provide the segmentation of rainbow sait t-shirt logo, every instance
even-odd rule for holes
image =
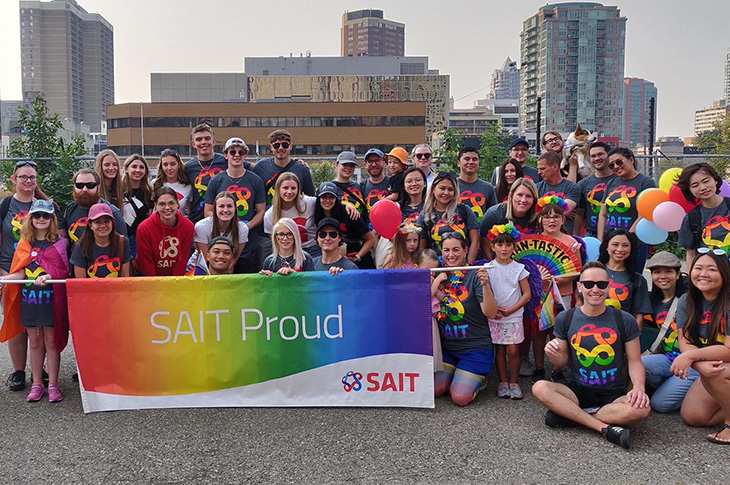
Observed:
[[[484,215],[483,207],[486,202],[486,197],[482,194],[477,192],[473,192],[469,190],[465,190],[460,194],[458,202],[466,204],[474,213],[476,217],[478,223],[480,223]]]
[[[636,188],[624,185],[620,185],[607,194],[605,201],[608,213],[607,220],[607,227],[624,228],[629,228],[633,223],[632,217],[624,215],[631,209],[633,200],[637,194]]]
[[[78,241],[83,233],[83,232],[88,224],[88,217],[81,217],[75,222],[71,224],[68,230],[68,234],[70,238],[74,243]]]
[[[247,217],[250,211],[250,205],[249,201],[252,194],[251,190],[247,187],[240,187],[234,184],[226,188],[225,190],[233,194],[236,198],[236,209],[238,218],[244,222],[248,222],[251,217]]]
[[[617,333],[613,329],[605,327],[597,327],[592,324],[585,324],[570,338],[570,345],[574,349],[577,359],[581,366],[578,372],[580,376],[580,383],[587,386],[602,386],[615,382],[619,372],[618,368],[614,365],[615,351],[612,345],[617,342]]]

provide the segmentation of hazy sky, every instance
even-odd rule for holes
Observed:
[[[116,102],[150,101],[150,72],[242,72],[244,57],[290,55],[311,51],[313,56],[339,56],[341,15],[346,9],[377,8],[384,10],[385,18],[406,23],[406,55],[428,55],[431,67],[451,76],[451,95],[457,99],[456,107],[471,107],[474,100],[485,96],[492,71],[503,63],[507,55],[518,61],[522,22],[546,2],[527,0],[498,1],[492,0],[381,0],[375,3],[350,0],[279,1],[275,2],[226,0],[77,0],[87,11],[101,13],[115,28],[115,52]],[[694,110],[711,105],[713,100],[722,98],[725,53],[730,46],[730,0],[624,0],[603,4],[619,6],[627,21],[625,75],[652,80],[658,87],[658,135],[692,136]],[[19,1],[0,0],[0,96],[4,99],[21,99],[19,29]]]

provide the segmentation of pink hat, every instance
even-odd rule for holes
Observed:
[[[91,221],[98,219],[102,217],[107,216],[113,219],[113,214],[111,208],[107,204],[101,203],[96,203],[89,209],[88,220]]]

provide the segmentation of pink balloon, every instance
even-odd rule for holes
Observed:
[[[387,199],[383,199],[375,203],[370,213],[370,220],[373,227],[378,234],[387,239],[392,238],[397,232],[401,222],[401,212],[399,206],[393,201]]]
[[[730,197],[730,186],[727,181],[723,181],[721,185],[719,195],[723,196],[724,197]]]
[[[664,231],[673,232],[678,231],[680,228],[685,214],[685,210],[680,204],[670,201],[659,203],[653,213],[653,221],[656,226]]]

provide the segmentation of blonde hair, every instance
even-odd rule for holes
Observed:
[[[418,268],[419,252],[418,245],[414,253],[409,253],[406,247],[406,243],[409,235],[412,234],[420,235],[421,229],[420,227],[414,224],[406,224],[401,226],[395,235],[392,239],[393,246],[392,247],[391,258],[387,265],[383,265],[389,269],[395,269],[402,268],[404,263],[409,260]]]
[[[279,192],[284,181],[296,181],[298,193],[294,202],[294,207],[299,214],[299,215],[303,215],[305,211],[305,207],[303,207],[302,202],[303,195],[302,195],[300,182],[297,176],[290,172],[285,172],[278,176],[274,189],[274,196],[272,202],[272,209],[273,221],[275,222],[281,219],[282,205],[282,201]]]
[[[426,197],[422,214],[426,223],[436,222],[435,196],[434,193],[436,186],[445,180],[453,184],[454,188],[454,195],[445,210],[442,219],[445,222],[450,223],[454,221],[458,204],[459,194],[459,190],[458,183],[455,176],[443,177],[437,176],[428,191]],[[518,183],[515,180],[515,185]]]
[[[293,220],[289,218],[282,218],[273,225],[271,237],[272,241],[272,254],[275,258],[279,257],[279,243],[276,237],[277,228],[281,227],[287,229],[292,233],[294,242],[293,247],[294,265],[294,269],[302,269],[305,258],[304,252],[302,248],[301,238],[299,232],[299,228]]]
[[[527,213],[528,219],[530,223],[534,222],[538,216],[535,207],[539,198],[537,188],[534,182],[527,178],[520,178],[515,180],[509,192],[508,199],[506,203],[506,217],[508,221],[513,221],[512,204],[512,198],[514,193],[518,187],[523,186],[527,187],[533,195],[534,201]]]
[[[28,214],[22,222],[20,232],[20,238],[25,240],[32,244],[35,237],[35,229],[32,224],[32,215]],[[44,240],[50,243],[54,243],[59,239],[57,219],[55,213],[51,215],[49,228]]]
[[[94,170],[101,177],[100,192],[100,197],[114,204],[121,210],[123,209],[123,170],[121,162],[117,154],[112,149],[104,149],[97,156]],[[106,179],[103,172],[103,159],[110,155],[116,161],[117,167],[117,174],[111,183],[111,188],[107,190],[106,183]]]

